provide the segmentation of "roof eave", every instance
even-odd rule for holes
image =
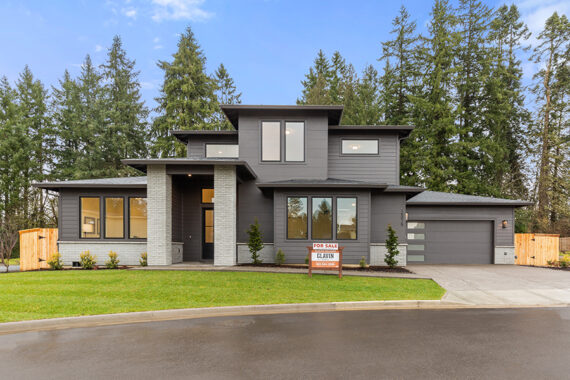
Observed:
[[[534,203],[525,201],[521,201],[519,202],[407,202],[407,206],[499,206],[506,207],[504,206],[513,207],[524,207],[532,205]]]

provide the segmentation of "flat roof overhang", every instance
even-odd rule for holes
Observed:
[[[392,133],[396,133],[402,137],[408,137],[415,127],[414,126],[400,125],[329,125],[329,132],[337,132],[341,133],[345,132],[368,133],[376,133],[381,132]]]
[[[219,106],[220,107],[228,119],[237,131],[240,112],[249,111],[323,111],[327,112],[329,125],[339,124],[342,117],[344,106],[340,105],[253,105],[231,104],[227,104]]]
[[[58,191],[64,188],[71,188],[94,189],[107,189],[111,188],[116,189],[146,189],[146,182],[143,184],[123,184],[101,183],[67,183],[67,181],[63,181],[59,182],[47,182],[33,183],[32,186],[43,189],[49,190]]]
[[[235,166],[237,175],[239,179],[244,180],[256,179],[257,177],[255,173],[251,168],[246,161],[231,159],[202,159],[180,158],[169,158],[165,159],[125,159],[121,160],[122,163],[129,166],[146,173],[148,165],[165,165],[167,169],[168,174],[199,174],[209,175],[214,173],[214,167],[218,165],[229,166]]]
[[[238,136],[238,130],[223,130],[219,131],[215,130],[171,130],[169,133],[183,143],[187,143],[189,139],[193,136],[234,136]]]
[[[289,181],[280,181],[261,183],[256,183],[257,187],[261,189],[278,188],[336,188],[369,189],[384,189],[389,185],[382,183],[378,183],[350,181],[320,180],[291,180]]]
[[[529,206],[534,204],[533,202],[523,201],[501,202],[465,202],[430,202],[408,201],[406,206],[486,206],[484,207],[494,206],[522,207]]]

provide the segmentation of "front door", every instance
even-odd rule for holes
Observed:
[[[203,225],[202,240],[203,243],[202,248],[202,259],[207,260],[212,260],[214,257],[214,210],[210,208],[208,209],[202,209],[202,227]]]

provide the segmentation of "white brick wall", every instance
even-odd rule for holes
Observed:
[[[166,165],[148,165],[147,170],[147,207],[148,223],[147,232],[148,252],[148,265],[169,265],[173,263],[172,250],[172,180],[170,175],[166,174]]]
[[[369,265],[376,266],[387,266],[384,260],[387,252],[386,245],[381,243],[375,244],[370,244],[370,261]],[[407,264],[406,260],[407,252],[407,244],[399,244],[398,246],[399,254],[395,257],[398,262],[397,266],[406,266]]]
[[[275,263],[275,256],[274,247],[273,243],[264,243],[263,249],[259,252],[260,256],[264,263]],[[251,254],[246,243],[238,243],[237,246],[238,260],[237,258],[239,264],[246,263],[252,263]]]
[[[89,250],[91,254],[96,256],[97,265],[105,265],[105,262],[109,259],[108,255],[111,250],[116,252],[120,261],[119,265],[140,265],[139,260],[142,253],[147,251],[147,242],[117,242],[95,241],[65,241],[63,242],[58,242],[59,250],[64,265],[72,265],[72,261],[80,261],[80,254],[84,251]]]
[[[236,251],[237,233],[236,229],[237,185],[236,170],[235,166],[217,165],[214,168],[214,265],[220,265],[229,266],[236,265]]]

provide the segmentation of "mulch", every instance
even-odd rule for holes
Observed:
[[[405,273],[412,274],[414,273],[403,267],[398,267],[392,268],[381,266],[369,266],[365,268],[355,267],[343,267],[343,270],[347,270],[365,272],[377,272],[400,273]],[[255,267],[278,268],[308,269],[307,265],[292,265],[284,264],[280,266],[273,264],[267,263],[257,264],[258,265],[250,264],[239,264],[240,267]]]

